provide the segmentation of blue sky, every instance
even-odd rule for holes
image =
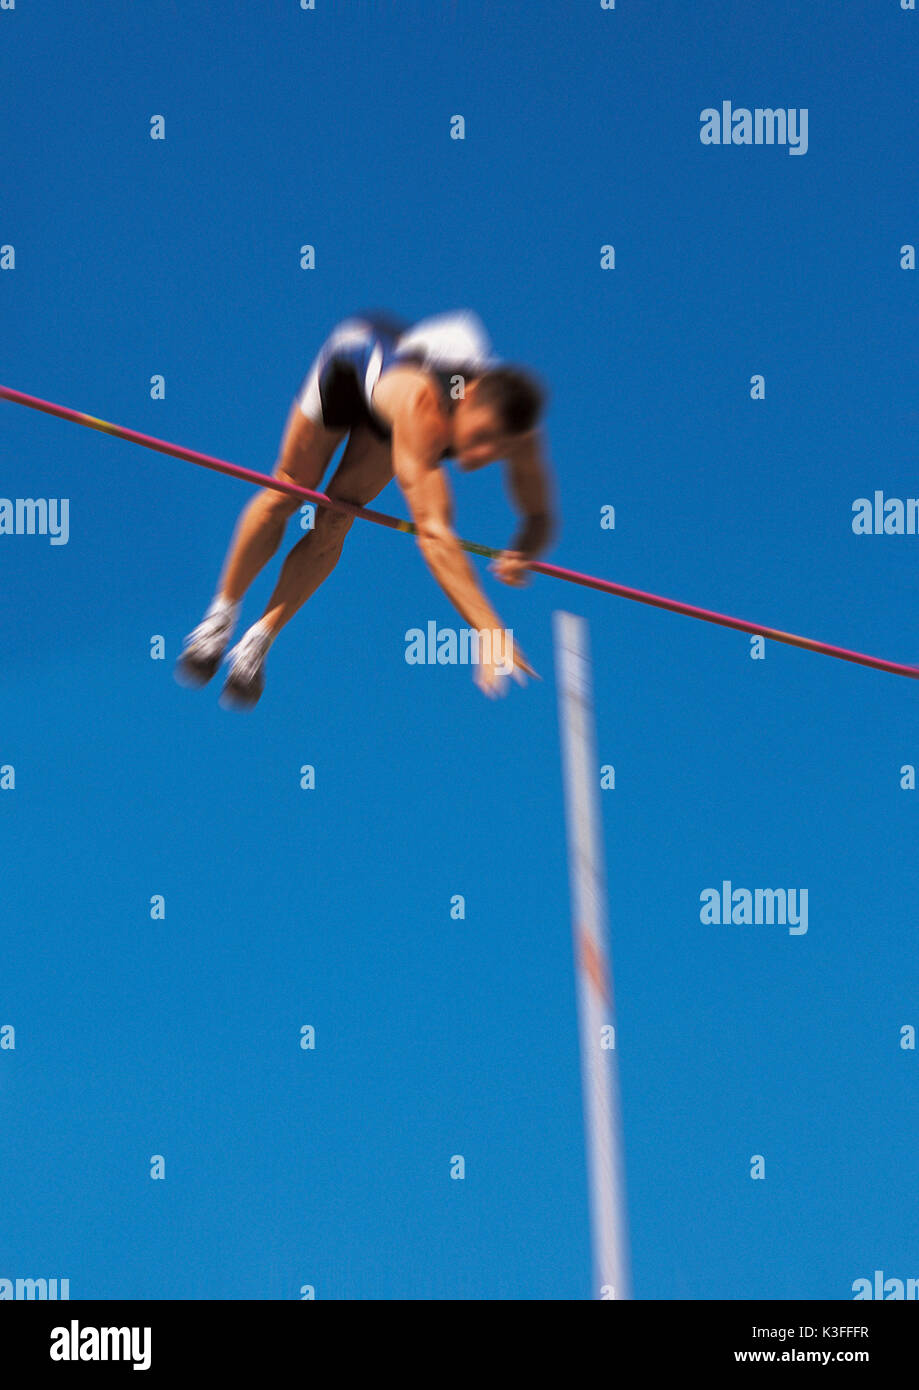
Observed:
[[[2,536],[0,764],[15,766],[16,788],[1,794],[0,1025],[15,1025],[16,1051],[0,1050],[0,1277],[69,1277],[72,1297],[231,1299],[343,1298],[580,1299],[589,1296],[589,1239],[550,614],[561,606],[590,620],[599,754],[618,779],[602,800],[617,1001],[634,1293],[639,1299],[847,1298],[859,1276],[919,1277],[914,1185],[918,1053],[899,1048],[901,1027],[918,1024],[916,792],[900,789],[899,768],[919,762],[915,683],[774,643],[753,662],[747,636],[538,577],[522,592],[502,586],[477,562],[486,592],[544,679],[488,702],[463,667],[409,668],[402,655],[408,627],[461,624],[408,537],[356,523],[337,569],[270,650],[265,696],[249,715],[219,709],[219,686],[182,690],[171,675],[183,639],[207,606],[248,485],[7,403],[0,404],[1,495],[70,498],[70,541]],[[0,383],[267,472],[294,392],[333,323],[371,304],[414,318],[466,305],[480,313],[501,356],[536,367],[552,390],[547,427],[563,517],[554,562],[859,650],[917,663],[916,536],[853,536],[854,498],[916,495],[915,273],[899,269],[899,246],[916,240],[917,16],[889,4],[655,5],[327,3],[84,5],[21,3],[0,15],[0,244],[16,246],[16,270],[0,274]],[[700,111],[721,104],[809,109],[809,150],[700,144]],[[808,889],[809,928],[702,924],[698,897],[722,883]],[[458,532],[495,546],[515,527],[497,466],[454,480]],[[282,563],[279,554],[246,595],[244,625],[259,616]],[[376,505],[407,514],[394,483]],[[149,140],[151,115],[166,116],[166,141]],[[316,1027],[316,1051],[298,1048],[301,1025]],[[316,246],[316,270],[298,268],[303,243]],[[298,789],[303,764],[316,766],[316,790]],[[451,1155],[465,1156],[466,1180],[450,1181]],[[616,246],[616,270],[599,269],[603,244]],[[166,1180],[150,1180],[151,1155],[165,1156]],[[750,1180],[751,1155],[765,1156],[766,1180]]]

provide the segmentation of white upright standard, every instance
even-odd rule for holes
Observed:
[[[565,612],[554,612],[553,619],[566,812],[573,937],[577,992],[593,1260],[593,1299],[627,1299],[631,1296],[612,970],[607,940],[606,893],[598,786],[599,766],[596,758],[590,662],[586,621]]]

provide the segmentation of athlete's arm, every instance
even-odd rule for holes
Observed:
[[[532,559],[545,549],[554,537],[556,529],[556,514],[542,431],[537,428],[522,436],[509,448],[504,479],[509,493],[524,521],[509,549]]]
[[[488,567],[500,580],[516,588],[528,583],[529,562],[545,548],[555,536],[556,522],[549,471],[546,463],[541,431],[537,428],[516,439],[508,449],[505,476],[505,483],[511,499],[523,517],[523,524],[510,546]]]
[[[444,471],[439,462],[440,456],[449,443],[449,432],[432,388],[425,382],[409,393],[394,416],[392,434],[393,473],[404,495],[416,528],[418,545],[435,579],[467,624],[476,629],[498,630],[504,627],[479,586],[475,573],[452,528],[452,501]]]

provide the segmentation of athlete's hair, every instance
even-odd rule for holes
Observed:
[[[502,421],[503,430],[509,434],[523,433],[533,428],[542,414],[547,398],[547,392],[542,382],[529,372],[513,366],[499,366],[485,371],[476,380],[476,402],[495,407]]]

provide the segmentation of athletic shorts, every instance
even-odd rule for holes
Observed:
[[[328,429],[346,431],[364,425],[380,440],[389,440],[392,434],[386,424],[375,415],[370,404],[373,390],[382,370],[393,358],[396,340],[411,326],[392,316],[380,313],[372,313],[347,319],[338,324],[323,344],[297,392],[296,400],[300,410],[307,418]]]

